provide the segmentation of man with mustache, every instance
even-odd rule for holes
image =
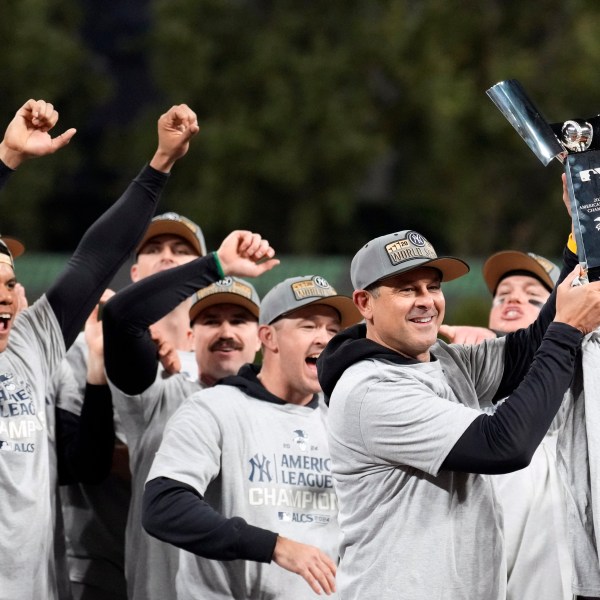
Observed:
[[[326,431],[326,413],[317,376],[316,360],[331,338],[339,331],[361,319],[350,298],[341,295],[321,276],[305,276],[286,279],[266,294],[261,303],[259,333],[263,356],[262,366],[246,364],[236,376],[225,378],[213,387],[192,395],[170,420],[149,475],[144,496],[144,526],[153,535],[182,549],[177,580],[177,596],[180,600],[234,598],[238,600],[257,598],[308,600],[321,593],[334,594],[339,530],[337,524],[337,502],[332,486]]]
[[[234,231],[226,238],[217,252],[203,258],[197,258],[172,268],[154,268],[154,272],[117,293],[105,306],[103,320],[105,343],[105,362],[114,402],[121,420],[128,444],[132,477],[132,498],[129,512],[126,545],[126,571],[129,600],[149,600],[175,597],[175,577],[178,567],[178,552],[172,547],[148,536],[141,526],[142,495],[145,481],[155,453],[159,447],[166,422],[187,396],[224,376],[236,373],[242,364],[253,361],[259,346],[257,335],[258,295],[250,283],[234,277],[237,267],[242,275],[255,276],[278,264],[267,241],[248,231]],[[160,361],[170,363],[174,346],[167,340],[161,340],[158,352],[150,327],[155,323],[165,322],[176,308],[186,306],[186,329],[192,327],[197,368],[200,378],[181,372],[164,377],[164,371],[157,374]],[[213,276],[209,259],[218,253],[234,264],[229,272],[219,271],[221,278]],[[268,259],[259,265],[255,261]]]

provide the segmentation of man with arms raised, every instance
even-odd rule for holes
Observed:
[[[76,483],[61,486],[61,495],[67,542],[67,550],[72,591],[75,599],[93,594],[96,599],[114,600],[127,598],[124,561],[126,524],[131,495],[131,479],[125,433],[117,417],[115,423],[116,439],[111,472],[102,482]],[[191,261],[206,254],[205,241],[200,227],[185,217],[172,212],[155,216],[136,248],[136,257],[130,272],[132,281],[137,281],[150,275]],[[75,376],[77,387],[74,391],[63,382],[58,382],[58,398],[60,409],[65,411],[68,418],[81,412],[88,371],[93,368],[97,387],[110,398],[104,367],[101,324],[95,315],[89,328],[96,331],[98,351],[91,351],[82,333],[67,354],[67,360]],[[151,327],[153,336],[160,348],[173,348],[164,357],[164,367],[157,376],[162,377],[182,370],[195,379],[197,369],[192,350],[192,337],[188,319],[189,301],[184,301]],[[102,305],[114,294],[107,290],[103,296]]]
[[[56,571],[54,561],[54,519],[52,501],[55,493],[56,473],[51,464],[54,410],[46,411],[46,393],[50,380],[108,283],[142,236],[156,207],[160,193],[175,162],[187,152],[190,139],[198,130],[196,116],[186,105],[179,105],[172,108],[158,120],[159,143],[155,155],[117,202],[89,228],[63,271],[42,297],[15,317],[17,305],[16,282],[12,257],[7,246],[0,243],[0,380],[2,387],[0,421],[0,478],[2,482],[5,518],[0,522],[0,594],[7,599],[21,599],[57,598]],[[20,109],[9,126],[0,147],[0,182],[26,158],[50,153],[69,141],[74,129],[53,140],[48,133],[56,123],[58,115],[49,103],[31,100]]]
[[[537,600],[540,596],[550,600],[572,600],[571,585],[572,569],[567,540],[565,497],[559,477],[556,452],[558,432],[564,418],[562,407],[526,468],[495,477],[493,481],[503,508],[505,541],[507,557],[507,600]],[[489,315],[489,329],[464,326],[442,326],[439,332],[455,343],[474,343],[526,327],[535,321],[558,279],[560,270],[554,263],[537,254],[514,251],[501,251],[490,256],[483,265],[483,277],[492,297],[492,304]]]

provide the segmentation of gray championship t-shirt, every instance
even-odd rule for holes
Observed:
[[[54,600],[57,596],[57,589],[54,550],[55,519],[54,508],[57,480],[53,447],[55,439],[54,411],[45,407],[46,391],[49,380],[65,353],[64,342],[58,323],[46,297],[42,297],[16,317],[7,349],[0,354],[0,478],[2,482],[2,509],[0,513],[0,600]]]
[[[342,558],[337,578],[340,597],[346,600],[373,598],[380,600],[500,600],[505,598],[506,570],[501,514],[489,476],[439,470],[451,449],[473,420],[481,414],[480,403],[488,404],[499,384],[503,370],[503,340],[492,340],[480,346],[460,346],[436,345],[433,350],[439,361],[402,365],[383,360],[363,360],[349,367],[339,380],[331,397],[329,413],[330,447],[336,491],[340,506],[339,519],[344,538],[340,553]]]
[[[187,396],[201,389],[201,384],[190,379],[187,374],[177,374],[164,379],[162,369],[159,369],[155,383],[140,395],[134,396],[126,395],[111,384],[113,405],[117,410],[129,449],[130,468],[132,475],[130,504],[126,530],[125,567],[129,600],[162,600],[175,598],[175,576],[178,568],[179,550],[150,536],[142,529],[141,520],[143,491],[146,479],[156,452],[159,448],[166,423]]]
[[[317,546],[336,563],[340,537],[337,522],[337,501],[333,490],[325,422],[327,409],[321,402],[315,407],[273,403],[248,396],[239,389],[228,385],[219,385],[192,395],[170,420],[148,478],[167,477],[193,486],[214,509],[226,517],[240,516],[250,524],[272,531],[296,541]],[[317,597],[303,578],[276,565],[239,560],[227,561],[208,560],[181,550],[180,568],[177,578],[177,600],[204,599],[312,600]]]

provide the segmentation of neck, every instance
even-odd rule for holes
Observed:
[[[201,372],[200,377],[200,381],[203,385],[207,387],[211,387],[215,385],[218,380],[217,379],[210,376]]]
[[[367,328],[366,338],[371,340],[384,347],[406,358],[411,360],[415,360],[419,362],[430,362],[431,358],[430,351],[430,347],[421,352],[414,351],[416,352],[414,354],[410,354],[398,348],[392,346],[388,344],[378,336],[371,331]]]
[[[314,396],[313,392],[306,393],[306,390],[300,390],[294,387],[293,383],[286,381],[281,375],[280,369],[269,360],[265,356],[258,378],[266,389],[272,394],[284,401],[288,403],[304,406],[310,403]]]

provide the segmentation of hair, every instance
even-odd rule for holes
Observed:
[[[371,294],[372,297],[377,298],[379,297],[380,293],[380,281],[378,281],[366,287],[364,291],[366,291]]]

